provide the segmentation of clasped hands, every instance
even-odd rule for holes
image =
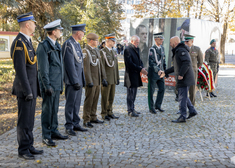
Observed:
[[[144,69],[146,68],[142,68],[141,70],[141,74],[142,72],[145,76],[146,75],[149,73]]]
[[[163,78],[165,76],[165,72],[161,70],[160,71],[159,69],[158,74],[160,77],[161,78]]]

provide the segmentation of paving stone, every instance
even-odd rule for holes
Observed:
[[[0,136],[0,167],[87,167],[104,168],[112,167],[116,168],[121,167],[145,167],[150,168],[158,166],[163,168],[176,167],[188,167],[193,168],[200,167],[235,167],[235,165],[229,159],[235,155],[234,149],[235,145],[235,118],[234,114],[235,104],[235,74],[235,69],[231,68],[220,68],[218,86],[214,92],[219,96],[210,100],[205,97],[206,92],[202,92],[204,101],[200,100],[199,91],[196,95],[196,109],[199,114],[185,123],[179,124],[172,123],[171,120],[177,118],[178,103],[174,101],[175,95],[173,90],[166,89],[164,98],[162,108],[166,110],[164,113],[150,114],[148,108],[147,89],[146,85],[138,90],[135,106],[136,110],[141,112],[140,117],[136,118],[132,118],[127,115],[126,98],[126,89],[123,85],[124,71],[120,71],[121,83],[116,88],[116,94],[113,107],[114,114],[120,117],[118,120],[105,121],[105,124],[98,124],[87,132],[77,132],[77,136],[71,137],[65,141],[56,141],[57,146],[50,148],[42,144],[40,115],[35,118],[34,137],[34,146],[38,149],[44,149],[44,155],[37,155],[35,161],[26,161],[18,157],[16,134],[16,128],[13,129]],[[58,115],[59,125],[59,130],[63,135],[65,132],[64,124],[65,122],[64,113],[65,101],[61,101]],[[82,120],[83,104],[85,95],[83,90],[82,102],[79,115],[81,119],[81,126],[83,122]],[[101,104],[99,98],[97,113],[100,119]],[[157,88],[154,95],[157,96]]]

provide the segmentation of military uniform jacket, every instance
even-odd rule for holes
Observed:
[[[94,86],[98,86],[101,84],[101,80],[104,79],[106,79],[106,76],[104,68],[102,63],[101,60],[100,54],[98,49],[96,48],[92,48],[88,45],[87,44],[83,50],[82,49],[84,61],[84,68],[85,78],[86,84],[93,83]]]
[[[62,47],[62,51],[64,63],[64,80],[65,84],[69,85],[73,85],[77,83],[79,83],[80,86],[85,86],[85,77],[83,67],[83,56],[81,48],[79,43],[75,41],[75,40],[72,36],[66,41],[65,41]]]
[[[165,55],[164,51],[164,47],[162,45],[161,48],[159,48],[155,45],[153,45],[149,50],[149,63],[148,76],[150,79],[154,79],[156,80],[160,79],[159,74],[158,76],[158,71],[161,70],[163,71],[166,70]]]
[[[28,41],[26,37],[22,34],[20,32],[14,40],[11,47],[11,57],[13,61],[14,67],[16,73],[13,85],[12,94],[15,95],[20,98],[24,98],[28,95],[32,93],[33,94],[33,98],[36,98],[39,93],[38,87],[37,70],[37,59],[34,48],[33,49],[32,43]]]
[[[219,53],[217,49],[213,49],[211,46],[210,48],[206,50],[205,57],[205,61],[209,64],[207,65],[214,64],[219,64]]]
[[[114,49],[110,50],[106,47],[104,48],[100,51],[100,53],[101,57],[103,66],[104,66],[106,74],[108,84],[117,84],[117,80],[119,80],[119,75],[118,64],[117,53],[113,50]]]
[[[40,43],[39,44],[36,52],[38,59],[38,75],[40,87],[41,91],[46,89],[53,88],[53,90],[58,91],[62,91],[63,89],[63,64],[61,48],[60,44],[56,41],[55,46],[52,42],[47,36],[46,39]]]
[[[190,49],[189,53],[191,57],[193,69],[195,71],[197,71],[199,67],[203,64],[203,55],[201,49],[199,47],[192,45]]]

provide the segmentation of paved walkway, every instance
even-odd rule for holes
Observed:
[[[57,147],[48,147],[42,144],[40,120],[40,116],[36,116],[34,131],[35,147],[44,150],[44,154],[36,156],[36,160],[30,161],[26,161],[17,157],[16,128],[0,136],[0,167],[86,167],[88,168],[93,167],[97,168],[102,167],[148,167],[146,168],[157,167],[167,168],[184,167],[216,167],[220,168],[227,167],[235,167],[230,161],[230,158],[235,155],[235,115],[234,111],[235,107],[235,68],[220,68],[219,83],[216,93],[219,97],[209,100],[206,97],[202,103],[198,92],[196,99],[197,103],[196,108],[199,115],[182,124],[175,124],[170,121],[178,117],[177,112],[178,105],[174,100],[175,96],[172,90],[166,91],[163,106],[166,112],[155,115],[149,113],[147,105],[147,88],[142,88],[138,90],[136,105],[136,110],[143,112],[138,119],[127,116],[126,107],[126,90],[123,86],[123,82],[117,87],[114,105],[114,113],[120,117],[120,119],[107,122],[92,129],[85,133],[78,132],[76,136],[64,141],[56,141]],[[64,123],[64,108],[65,102],[60,102],[59,121],[59,129],[62,134],[66,133],[63,125]],[[102,110],[99,101],[98,114]],[[83,106],[81,107],[80,117],[82,113]],[[120,73],[123,80],[123,72]]]

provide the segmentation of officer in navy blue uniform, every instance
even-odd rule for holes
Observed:
[[[36,103],[36,99],[39,93],[38,87],[37,72],[37,58],[31,41],[30,36],[35,30],[35,20],[32,12],[20,15],[17,18],[20,28],[20,32],[15,39],[12,44],[11,49],[11,57],[13,61],[14,67],[16,73],[14,81],[13,86],[12,94],[17,96],[18,106],[18,111],[17,134],[17,138],[19,146],[18,151],[19,157],[26,159],[34,159],[34,154],[41,154],[44,152],[41,150],[36,150],[33,146],[34,139],[33,138],[33,133],[35,110]]]
[[[74,136],[77,134],[73,131],[86,131],[88,130],[83,128],[79,125],[80,119],[78,115],[80,108],[82,93],[82,87],[85,87],[85,79],[83,67],[83,56],[81,47],[78,41],[81,40],[84,35],[85,29],[86,24],[79,24],[81,25],[76,25],[72,26],[72,36],[63,44],[62,51],[64,63],[64,71],[65,93],[66,98],[65,113],[65,117],[66,121],[65,126],[67,134]]]
[[[59,133],[58,128],[58,119],[57,115],[59,106],[59,100],[60,94],[63,90],[63,62],[61,48],[60,44],[56,41],[61,35],[61,30],[63,29],[60,24],[61,20],[59,19],[44,26],[44,29],[47,31],[48,35],[44,41],[39,44],[36,52],[38,57],[38,75],[40,88],[43,100],[42,105],[42,111],[41,118],[43,143],[49,146],[54,146],[56,145],[53,139],[67,139],[69,136],[64,136]]]
[[[164,71],[166,68],[165,57],[164,48],[162,45],[164,38],[162,35],[163,35],[162,31],[161,33],[158,33],[154,34],[154,37],[155,43],[149,50],[149,60],[148,79],[148,99],[149,109],[151,113],[156,114],[155,108],[161,112],[165,112],[164,111],[161,107],[162,102],[163,100],[165,88],[165,85],[164,78],[160,78],[161,71]],[[158,92],[156,100],[155,104],[153,100],[153,95],[157,84],[158,88]]]

